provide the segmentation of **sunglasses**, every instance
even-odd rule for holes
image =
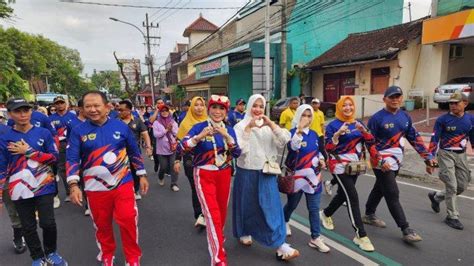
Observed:
[[[228,102],[229,100],[230,99],[226,96],[215,95],[211,95],[211,99],[214,101]]]

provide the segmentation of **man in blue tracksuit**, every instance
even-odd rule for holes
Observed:
[[[471,172],[468,165],[466,153],[467,144],[468,140],[474,149],[474,118],[471,114],[465,113],[465,109],[468,104],[467,97],[463,93],[457,92],[451,95],[449,102],[450,112],[439,117],[436,121],[430,145],[430,151],[433,156],[438,156],[440,169],[439,176],[440,180],[445,184],[445,190],[438,192],[430,192],[428,196],[431,202],[431,207],[436,213],[440,212],[439,203],[444,200],[447,208],[447,216],[445,220],[446,224],[454,229],[463,230],[464,226],[459,219],[459,213],[457,209],[456,197],[465,191],[471,180]]]
[[[380,227],[386,227],[385,222],[375,216],[376,208],[384,197],[391,214],[398,226],[402,231],[402,239],[406,242],[411,243],[421,241],[422,239],[415,230],[411,229],[407,220],[399,199],[399,191],[396,179],[403,159],[404,145],[404,138],[408,141],[425,161],[427,165],[434,165],[436,162],[425,146],[422,138],[413,126],[410,116],[399,108],[403,99],[403,93],[401,88],[396,86],[392,86],[386,89],[383,99],[386,105],[383,109],[374,114],[370,119],[368,123],[368,127],[375,138],[376,142],[376,147],[383,159],[380,167],[374,167],[374,173],[376,176],[376,182],[368,198],[366,205],[366,214],[363,218],[364,223]]]
[[[22,225],[23,234],[33,260],[32,266],[41,266],[47,263],[54,265],[67,265],[66,261],[56,252],[57,230],[54,216],[53,199],[56,192],[56,184],[51,165],[57,161],[58,151],[52,135],[49,131],[41,127],[36,127],[31,124],[32,107],[23,98],[18,98],[7,101],[7,108],[10,116],[14,121],[14,126],[0,137],[0,190],[2,190],[4,182],[9,182],[8,193],[15,206]],[[39,219],[39,224],[43,232],[43,242],[42,244],[36,230],[37,224],[35,211],[38,211]]]

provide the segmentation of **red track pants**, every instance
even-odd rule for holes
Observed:
[[[205,218],[209,252],[211,257],[211,265],[227,265],[226,253],[224,247],[224,237],[223,233],[226,217],[230,191],[231,175],[231,169],[230,167],[223,170],[215,170],[213,171],[195,168],[195,183],[197,192],[202,208],[203,214]]]
[[[115,222],[119,225],[123,248],[127,262],[131,265],[139,265],[139,260],[141,256],[141,250],[138,244],[138,212],[134,196],[133,182],[128,182],[111,191],[90,192],[86,192],[90,209],[96,232],[96,237],[100,251],[98,258],[100,261],[111,260],[114,255],[116,246],[113,231],[112,219],[115,219]]]

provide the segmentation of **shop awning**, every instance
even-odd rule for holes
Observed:
[[[434,18],[424,21],[423,26],[422,40],[422,44],[429,44],[445,42],[454,42],[458,40],[461,40],[470,38],[474,38],[474,9],[458,12],[448,15]]]

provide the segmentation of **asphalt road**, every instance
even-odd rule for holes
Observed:
[[[411,226],[418,231],[424,240],[416,245],[409,245],[402,242],[400,231],[391,217],[384,201],[380,206],[377,215],[387,222],[388,228],[382,229],[367,226],[366,230],[376,249],[374,253],[361,252],[351,241],[354,235],[345,207],[341,207],[334,216],[335,231],[330,232],[323,230],[323,234],[331,248],[331,253],[323,254],[307,246],[309,227],[308,217],[304,199],[302,200],[291,222],[293,234],[287,241],[301,252],[301,256],[287,265],[384,265],[474,265],[474,198],[471,192],[458,200],[462,223],[466,226],[463,231],[452,230],[442,222],[445,216],[445,207],[443,203],[441,213],[436,214],[431,211],[427,197],[427,190],[424,184],[412,184],[400,179],[401,201]],[[182,175],[178,183],[182,190],[176,193],[169,190],[169,179],[164,187],[159,186],[150,161],[146,160],[150,176],[151,188],[148,195],[138,202],[139,212],[139,239],[143,252],[142,265],[209,265],[210,261],[208,253],[205,232],[197,230],[193,227],[194,221],[192,213],[190,189],[187,179]],[[94,236],[94,230],[90,218],[83,215],[83,209],[64,202],[56,212],[56,219],[58,227],[58,252],[73,265],[99,265],[95,258],[98,252]],[[283,265],[276,261],[274,251],[255,244],[250,247],[243,247],[232,236],[230,208],[225,232],[227,237],[226,246],[230,265]],[[17,255],[13,253],[10,224],[5,210],[0,208],[0,265],[31,265],[28,253]],[[357,185],[360,199],[362,213],[369,192],[375,180],[369,175],[360,177]],[[116,230],[117,246],[116,258],[117,265],[124,265],[124,259],[120,244],[118,230]],[[325,207],[331,198],[323,194],[321,207]],[[282,194],[282,202],[287,201]]]

